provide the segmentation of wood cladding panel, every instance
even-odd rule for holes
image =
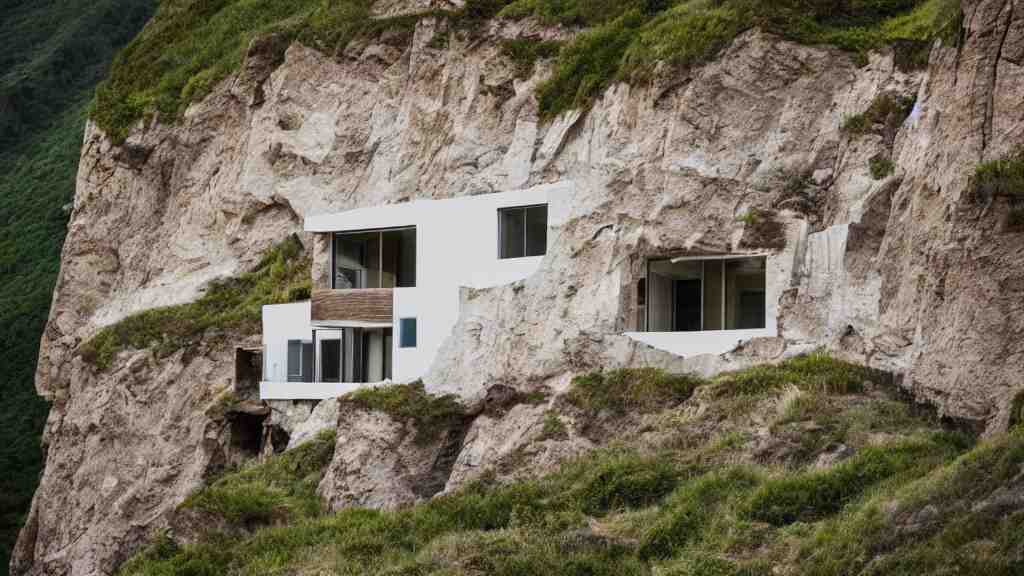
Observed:
[[[311,303],[311,315],[313,321],[338,321],[385,322],[389,323],[393,321],[393,290],[389,288],[379,289],[314,290]]]

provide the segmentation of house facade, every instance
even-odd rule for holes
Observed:
[[[310,301],[263,307],[261,399],[270,400],[327,399],[379,382],[410,382],[425,375],[459,318],[462,288],[490,288],[523,280],[538,271],[550,247],[559,242],[559,230],[571,211],[574,185],[569,181],[529,189],[438,200],[422,200],[306,217],[304,230],[313,234],[320,249],[314,259],[314,289]],[[733,253],[725,254],[685,254],[646,260],[644,273],[633,289],[626,337],[678,355],[725,353],[747,339],[776,336],[777,303],[785,282],[780,258],[773,253]]]

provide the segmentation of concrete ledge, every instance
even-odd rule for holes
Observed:
[[[265,400],[321,400],[335,398],[362,388],[377,386],[384,383],[340,383],[318,382],[273,382],[261,381],[260,386],[260,399]]]
[[[689,332],[628,332],[624,335],[636,341],[642,342],[654,348],[683,357],[687,357],[706,354],[723,354],[733,350],[740,344],[755,338],[770,337],[776,337],[778,332],[774,329],[754,329],[750,330],[693,331]]]

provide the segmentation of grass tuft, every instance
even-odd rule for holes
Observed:
[[[716,393],[721,396],[743,396],[777,392],[788,386],[793,386],[804,391],[834,394],[846,394],[862,392],[865,382],[878,380],[884,376],[880,373],[862,366],[835,359],[825,352],[816,352],[788,359],[776,365],[761,365],[740,371],[721,375],[714,380]]]
[[[695,388],[705,381],[699,377],[687,374],[670,374],[658,369],[649,368],[622,369],[605,372],[596,372],[574,378],[567,399],[570,404],[592,415],[596,415],[605,410],[617,415],[624,415],[628,413],[649,413],[682,403],[691,396]]]
[[[438,396],[427,393],[421,380],[406,384],[393,384],[384,386],[364,388],[342,397],[341,402],[350,404],[365,410],[379,411],[402,423],[409,423],[415,431],[415,442],[420,445],[428,444],[436,440],[449,429],[465,417],[465,411],[455,395]]]
[[[151,309],[130,316],[101,330],[82,345],[80,350],[84,359],[102,370],[110,367],[116,355],[123,350],[153,348],[158,355],[164,356],[197,343],[207,337],[241,331],[258,332],[262,305],[288,302],[308,298],[310,290],[310,260],[297,236],[293,235],[268,251],[253,270],[235,278],[210,283],[203,295],[195,302],[174,306]]]

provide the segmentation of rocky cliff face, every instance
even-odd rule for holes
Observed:
[[[243,71],[189,110],[183,122],[141,127],[120,147],[91,126],[86,135],[74,211],[38,370],[37,389],[54,402],[44,439],[49,448],[46,470],[13,562],[14,574],[109,574],[225,458],[224,423],[211,414],[233,375],[232,348],[214,344],[160,359],[145,351],[124,353],[103,373],[81,360],[77,346],[102,326],[147,307],[192,301],[208,281],[246,269],[270,244],[299,229],[306,214],[429,197],[484,193],[564,180],[575,182],[574,204],[538,274],[514,286],[464,293],[462,317],[427,379],[428,387],[473,399],[492,383],[562,390],[570,373],[600,367],[643,363],[708,372],[827,346],[841,355],[898,373],[907,389],[951,416],[994,427],[1005,426],[1011,397],[1024,385],[1024,235],[1005,230],[1005,201],[979,202],[968,193],[968,179],[979,162],[1000,157],[1024,140],[1024,5],[1010,0],[967,1],[959,46],[935,44],[927,70],[903,72],[890,53],[873,54],[865,67],[830,48],[799,46],[753,30],[738,38],[715,62],[669,82],[645,87],[613,86],[589,113],[572,113],[541,123],[532,90],[546,72],[541,66],[528,81],[517,80],[493,41],[430,47],[441,24],[431,17],[420,21],[410,46],[363,42],[336,60],[296,44],[275,69],[254,43]],[[675,358],[620,336],[628,328],[635,282],[644,258],[687,248],[726,250],[754,234],[737,218],[755,208],[776,213],[787,231],[780,320],[782,336],[720,357]],[[498,418],[477,418],[452,471],[449,489],[511,450],[529,427]],[[916,101],[909,116],[888,128],[853,134],[839,130],[845,118],[862,113],[883,95]],[[558,33],[525,24],[493,23],[491,38]],[[892,158],[895,171],[876,181],[868,168],[873,158]],[[536,420],[541,410],[516,411]]]

